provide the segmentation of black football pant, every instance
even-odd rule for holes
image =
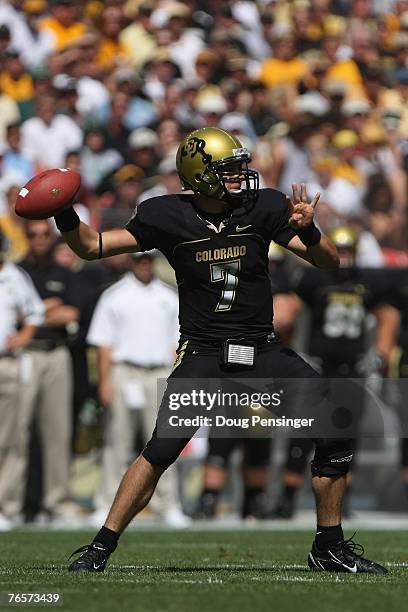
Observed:
[[[361,419],[364,410],[365,392],[364,385],[360,385],[355,383],[356,375],[352,378],[341,377],[335,367],[324,371],[323,375],[330,384],[335,395],[342,393],[342,399],[351,410],[357,427]],[[307,467],[308,461],[313,449],[313,440],[306,438],[290,438],[287,451],[287,458],[284,467],[285,471],[293,472],[302,476],[305,472]],[[355,453],[358,441],[354,438],[352,442],[354,454]],[[355,465],[354,461],[349,463],[351,468],[351,463]]]
[[[192,405],[180,406],[175,412],[171,408],[172,398],[186,394],[200,386],[213,389],[221,384],[223,389],[245,391],[282,392],[282,405],[270,408],[272,415],[304,417],[308,418],[313,414],[314,424],[310,434],[315,446],[315,453],[311,466],[313,474],[331,477],[346,474],[353,455],[352,437],[353,425],[349,423],[351,413],[343,406],[337,406],[329,399],[327,385],[314,369],[292,350],[282,346],[275,340],[258,346],[256,365],[253,369],[242,368],[232,371],[220,364],[218,347],[199,346],[191,341],[182,343],[179,349],[175,367],[167,382],[167,387],[160,406],[155,429],[142,454],[151,464],[167,469],[177,458],[185,446],[198,429],[199,425],[180,431],[170,425],[170,416],[192,418],[198,414],[204,414],[201,408]],[[227,437],[227,429],[220,430],[220,437]],[[236,437],[243,437],[242,431]]]
[[[406,390],[408,386],[406,382],[408,377],[408,350],[403,350],[400,360],[399,365],[400,389],[401,400],[400,415],[401,423],[402,427],[401,428],[404,433],[408,428],[408,416],[406,406]],[[404,437],[400,439],[401,449],[401,467],[404,469],[408,468],[408,438]]]
[[[233,451],[238,447],[242,449],[244,458],[243,463],[245,467],[258,468],[263,468],[269,465],[271,446],[271,438],[267,437],[263,438],[258,437],[238,438],[233,437],[225,438],[221,438],[212,435],[210,431],[208,451],[206,460],[206,464],[225,469],[227,468],[229,459]]]

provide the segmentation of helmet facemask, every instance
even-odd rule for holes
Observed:
[[[341,247],[337,247],[340,262],[339,263],[339,268],[343,270],[348,270],[353,269],[356,265],[356,254],[354,249]]]
[[[226,201],[235,207],[252,205],[256,200],[259,188],[259,176],[258,172],[248,167],[248,163],[251,159],[248,151],[244,148],[237,152],[234,151],[234,156],[220,161],[211,163],[208,168],[211,174],[216,176],[220,186],[220,193],[217,197]],[[233,188],[228,184],[232,185],[236,182],[236,187]],[[205,173],[202,180],[206,180]]]

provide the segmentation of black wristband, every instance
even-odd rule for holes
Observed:
[[[317,227],[312,223],[311,225],[303,229],[297,230],[297,234],[302,242],[305,246],[310,247],[314,246],[320,242],[321,237],[321,233]]]
[[[102,234],[103,233],[99,232],[99,246],[98,259],[101,259],[103,256],[103,243]]]
[[[57,228],[62,232],[68,232],[73,230],[77,228],[80,223],[80,219],[78,215],[75,210],[71,206],[54,216]]]

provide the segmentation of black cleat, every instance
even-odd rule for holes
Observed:
[[[252,497],[245,497],[241,513],[242,519],[248,519],[265,520],[270,518],[271,509],[268,506],[268,498],[264,491]]]
[[[202,493],[199,503],[198,507],[192,515],[193,520],[210,520],[215,519],[216,515],[218,500],[218,495],[211,492]]]
[[[78,559],[72,562],[69,567],[68,570],[72,572],[103,572],[104,570],[110,554],[109,550],[102,544],[97,542],[93,542],[90,544],[79,548],[70,555],[70,559],[75,554],[81,553]]]
[[[364,550],[363,546],[355,542],[351,539],[340,541],[327,550],[319,550],[314,542],[311,550],[308,556],[308,564],[310,569],[316,571],[342,572],[351,573],[364,573],[387,574],[388,570],[381,565],[373,561],[363,558]]]

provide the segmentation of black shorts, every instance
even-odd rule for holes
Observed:
[[[405,469],[408,468],[408,439],[407,435],[408,429],[408,411],[407,411],[405,398],[407,397],[408,385],[407,381],[408,375],[408,351],[403,349],[399,363],[399,384],[400,400],[398,410],[401,425],[401,429],[404,437],[401,438],[401,467]]]
[[[343,417],[329,400],[327,384],[310,365],[292,350],[274,341],[259,345],[256,363],[252,369],[242,368],[232,371],[220,365],[219,348],[203,346],[191,342],[181,344],[173,371],[169,377],[159,410],[157,423],[152,436],[142,454],[151,463],[165,469],[175,461],[183,449],[199,428],[201,424],[195,424],[183,429],[174,429],[169,423],[169,417],[176,414],[178,418],[186,419],[207,413],[201,409],[191,406],[180,406],[175,410],[169,407],[174,396],[189,392],[200,385],[200,381],[208,388],[213,389],[220,385],[228,391],[255,389],[272,392],[282,391],[285,400],[279,408],[275,407],[269,408],[273,416],[289,412],[284,408],[291,405],[290,416],[309,418],[309,414],[314,414],[316,423],[310,431],[310,436],[322,450],[318,459],[319,465],[325,462],[327,456],[331,453],[333,463],[331,467],[345,469],[350,460],[351,447],[349,429],[344,428],[342,421]],[[229,430],[228,425],[224,430],[220,428],[219,437],[225,437]],[[340,428],[335,431],[331,425],[335,422],[335,429],[340,421]],[[242,430],[236,432],[236,437],[243,437]],[[305,431],[299,431],[299,436],[305,436]]]

